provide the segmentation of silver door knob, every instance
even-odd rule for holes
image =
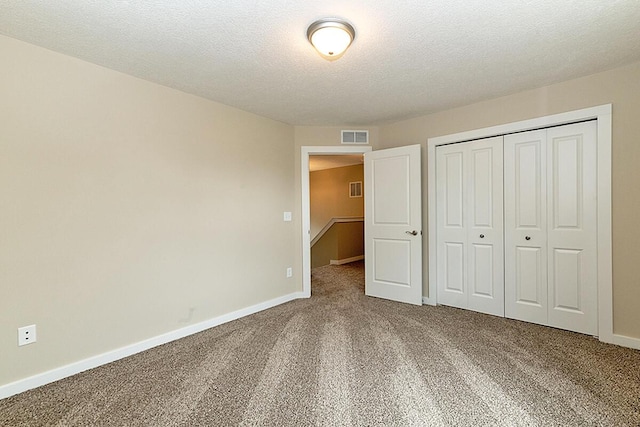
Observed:
[[[486,236],[484,234],[480,234],[479,236],[480,238],[484,238]]]
[[[411,235],[415,236],[419,233],[415,230],[411,231],[406,231],[406,233]]]
[[[529,236],[525,236],[525,240],[529,241],[530,239],[531,241],[531,237]]]

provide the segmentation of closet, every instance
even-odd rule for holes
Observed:
[[[596,146],[597,124],[591,121],[436,147],[436,242],[438,303],[590,334],[597,334],[597,253]]]

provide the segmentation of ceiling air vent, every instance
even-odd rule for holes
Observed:
[[[368,144],[368,140],[369,132],[364,130],[341,130],[341,144]]]

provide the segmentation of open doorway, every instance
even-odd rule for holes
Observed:
[[[311,155],[309,165],[310,205],[311,269],[329,265],[341,265],[364,259],[364,200],[363,193],[364,167],[362,154],[347,154],[343,155]]]
[[[305,296],[311,296],[311,268],[312,264],[311,249],[311,241],[316,238],[315,244],[323,237],[318,237],[323,230],[329,230],[337,224],[342,228],[346,224],[347,229],[341,231],[346,231],[350,228],[358,227],[357,219],[364,220],[364,210],[361,215],[340,215],[327,217],[331,212],[324,212],[316,216],[313,226],[311,219],[310,178],[311,169],[310,164],[315,163],[314,170],[318,164],[333,165],[337,167],[352,166],[347,164],[359,157],[358,162],[362,162],[362,154],[371,151],[371,147],[337,147],[323,146],[321,147],[302,147],[302,174],[302,234],[303,266],[303,292]],[[349,257],[344,256],[340,259],[340,252],[336,252],[336,263],[348,261]],[[357,193],[357,184],[354,189],[347,183],[346,194],[353,190]],[[344,246],[342,254],[348,253],[355,249]],[[361,195],[364,187],[360,186]],[[336,168],[332,166],[326,169]]]

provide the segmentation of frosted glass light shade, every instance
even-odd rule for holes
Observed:
[[[352,42],[355,36],[355,30],[351,25],[344,21],[333,19],[325,19],[314,22],[308,29],[307,35],[310,42],[321,55],[330,60],[339,58],[346,50]]]

